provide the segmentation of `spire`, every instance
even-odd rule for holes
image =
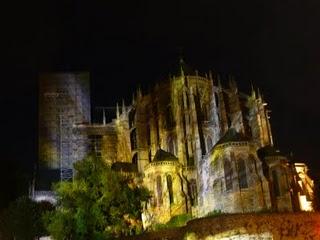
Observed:
[[[141,98],[142,96],[140,85],[137,90],[137,98]]]
[[[250,81],[251,85],[251,97],[254,99],[256,99],[256,94],[252,81]]]
[[[184,61],[182,57],[181,56],[179,62],[180,72],[180,76],[184,77],[184,70],[183,69]]]
[[[107,124],[106,123],[106,117],[105,112],[105,108],[102,108],[103,114],[103,125]]]
[[[124,114],[126,112],[125,103],[124,99],[122,99],[122,114]]]
[[[260,89],[258,88],[257,92],[258,90],[258,99],[262,99],[261,92],[260,94]]]
[[[238,91],[237,86],[237,84],[234,78],[234,76],[230,75],[229,76],[229,85],[230,89],[234,91],[235,92],[237,92]]]
[[[133,92],[132,97],[132,104],[135,104],[135,96]]]
[[[116,107],[116,114],[118,120],[120,117],[119,106],[117,102]]]
[[[212,71],[210,69],[209,72],[209,79],[212,80],[213,79],[212,75]]]
[[[218,83],[219,92],[220,91],[222,91],[222,87],[220,75],[217,75]]]

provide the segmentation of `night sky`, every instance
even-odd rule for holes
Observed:
[[[2,199],[12,198],[26,188],[22,183],[31,174],[37,155],[37,80],[39,72],[50,71],[89,71],[91,75],[92,106],[113,106],[124,97],[127,103],[139,84],[146,89],[167,76],[182,55],[187,64],[201,72],[211,70],[221,74],[223,84],[227,83],[226,79],[228,74],[232,74],[236,77],[240,90],[247,91],[250,87],[250,81],[261,90],[272,111],[271,122],[276,145],[285,153],[292,152],[297,160],[306,162],[311,170],[311,175],[319,177],[320,167],[318,156],[320,129],[320,113],[319,108],[320,86],[320,4],[319,0],[257,1],[217,1],[213,0],[187,1],[141,1],[112,1],[108,0],[86,1],[65,0],[61,1],[10,1],[9,5],[3,6],[1,35],[2,45],[1,56],[3,60],[1,75],[1,137],[0,176]]]

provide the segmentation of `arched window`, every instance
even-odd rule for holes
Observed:
[[[239,159],[238,164],[238,171],[239,183],[239,187],[242,188],[248,188],[247,178],[246,173],[246,168],[245,161],[243,159]]]
[[[132,128],[134,126],[135,122],[135,110],[131,110],[133,111],[130,111],[129,116],[129,128]]]
[[[189,183],[189,196],[191,201],[191,205],[194,206],[197,204],[197,188],[196,181],[195,179],[191,179]]]
[[[272,173],[273,186],[274,192],[276,197],[279,197],[280,195],[280,189],[278,175],[276,170],[273,170]]]
[[[168,148],[168,152],[173,153],[171,154],[175,155],[175,150],[174,139],[173,137],[169,137],[167,143]]]
[[[151,150],[149,150],[148,156],[149,164],[152,160],[152,157]]]
[[[208,121],[208,112],[207,105],[206,104],[202,104],[201,111],[202,109],[202,116],[204,121]]]
[[[170,204],[174,203],[173,190],[172,183],[172,179],[171,175],[167,175],[167,186],[169,194],[169,198]]]
[[[231,163],[228,159],[224,159],[224,172],[225,176],[226,190],[229,191],[227,190],[232,190],[233,186],[233,181],[232,177],[233,173]]]
[[[137,165],[138,161],[138,155],[139,154],[135,153],[132,159],[132,163],[136,165]]]
[[[172,112],[172,109],[170,105],[166,108],[166,125],[167,129],[169,129],[173,127],[174,125],[174,120]]]
[[[147,128],[147,145],[150,146],[151,144],[151,137],[150,126],[148,123]]]
[[[210,136],[208,136],[207,139],[207,153],[212,149],[213,145],[213,144],[212,140]]]
[[[156,180],[157,192],[157,200],[158,206],[161,206],[162,204],[162,189],[161,176],[157,176]]]
[[[136,130],[137,129],[135,129],[131,131],[130,135],[131,149],[131,150],[135,150],[137,147],[136,131]]]

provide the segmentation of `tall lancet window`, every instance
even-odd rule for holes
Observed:
[[[157,192],[157,200],[158,206],[161,206],[162,204],[162,189],[161,176],[157,176],[156,180]]]
[[[239,159],[238,164],[238,171],[239,183],[239,187],[242,188],[248,188],[247,178],[246,169],[245,160],[241,159]]]
[[[133,164],[137,165],[138,163],[138,155],[139,154],[135,153],[132,159],[132,164]]]
[[[280,195],[280,187],[277,171],[275,170],[273,170],[272,173],[273,186],[274,192],[276,197],[279,197]]]
[[[134,127],[135,123],[135,110],[131,110],[133,111],[130,111],[129,116],[129,128],[130,128]]]
[[[169,152],[174,155],[175,155],[175,148],[174,139],[173,137],[169,137],[167,143],[168,148],[168,152]]]
[[[233,186],[233,178],[232,180],[233,173],[231,163],[228,159],[224,159],[224,170],[225,178],[226,190],[229,191],[227,190],[232,190]]]
[[[166,108],[166,127],[167,129],[171,129],[174,125],[174,121],[172,109],[170,105]]]
[[[149,150],[148,159],[150,163],[152,161],[152,157],[151,150]]]
[[[213,145],[213,144],[212,140],[210,136],[208,136],[207,139],[207,153],[212,149]]]
[[[150,146],[151,144],[151,137],[150,126],[148,123],[147,128],[147,145]]]
[[[171,175],[167,175],[167,186],[169,194],[169,198],[170,204],[174,203],[173,190],[172,183],[172,179]]]
[[[130,134],[131,150],[136,150],[137,148],[137,140],[136,133],[136,129],[133,129]]]

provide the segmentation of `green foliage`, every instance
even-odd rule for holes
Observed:
[[[163,224],[155,224],[154,229],[155,230],[160,230],[165,229],[178,227],[185,226],[188,221],[192,219],[192,218],[191,214],[181,214],[179,215],[173,216],[167,223]]]
[[[33,201],[27,197],[24,196],[19,198],[10,204],[8,208],[4,210],[2,214],[1,227],[1,235],[2,233],[1,239],[15,239],[32,240],[39,236],[44,235],[45,229],[41,217],[44,208],[40,204]]]
[[[62,182],[53,186],[58,197],[58,202],[56,211],[43,216],[46,221],[48,230],[55,240],[70,239],[75,239],[79,240],[86,239],[110,239],[116,236],[128,235],[131,233],[139,231],[141,224],[140,218],[142,209],[141,201],[146,201],[149,197],[148,191],[144,188],[140,188],[135,185],[130,178],[127,178],[111,170],[110,167],[98,158],[90,156],[85,159],[76,163],[74,167],[77,173],[73,182]]]

